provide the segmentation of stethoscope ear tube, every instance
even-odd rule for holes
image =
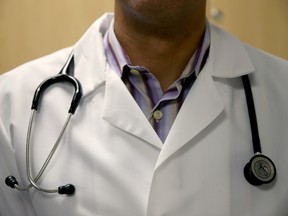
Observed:
[[[32,103],[31,109],[38,110],[40,103],[41,98],[44,93],[45,90],[50,86],[57,83],[61,83],[65,82],[66,83],[70,83],[74,88],[74,94],[71,103],[71,105],[68,112],[74,114],[80,102],[82,95],[82,89],[80,84],[78,80],[71,76],[66,74],[59,74],[55,76],[47,79],[40,84],[35,91]]]
[[[17,180],[14,176],[10,176],[6,177],[5,181],[6,185],[12,188],[14,188],[20,191],[24,191],[29,189],[29,188],[33,187],[40,191],[42,191],[48,193],[56,193],[60,194],[73,195],[75,192],[75,186],[72,184],[68,184],[59,186],[58,189],[47,189],[42,187],[37,184],[38,181],[41,177],[57,149],[70,121],[71,118],[73,114],[69,113],[67,118],[55,143],[51,151],[50,152],[41,168],[36,177],[33,177],[32,174],[30,156],[31,133],[32,129],[33,121],[35,114],[37,111],[33,109],[32,109],[29,123],[28,127],[26,143],[26,169],[27,177],[30,183],[29,185],[23,186],[19,186]]]

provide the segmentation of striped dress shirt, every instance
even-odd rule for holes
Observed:
[[[114,22],[112,22],[109,29],[104,36],[104,45],[108,63],[110,68],[121,78],[137,103],[161,140],[164,143],[167,136],[180,109],[190,89],[206,61],[210,43],[210,36],[208,27],[206,26],[202,39],[202,43],[198,49],[193,55],[179,78],[164,92],[163,92],[159,82],[152,73],[151,73],[145,68],[141,66],[133,65],[125,51],[121,46],[114,32]]]

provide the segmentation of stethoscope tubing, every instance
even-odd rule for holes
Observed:
[[[254,100],[250,82],[249,77],[248,75],[244,75],[240,78],[242,78],[243,85],[246,98],[248,112],[250,124],[252,138],[253,148],[254,154],[258,154],[262,152],[258,126],[256,113]]]
[[[32,110],[30,119],[27,133],[26,148],[26,171],[28,179],[30,183],[30,184],[27,189],[33,185],[36,188],[41,191],[49,193],[54,193],[58,191],[59,190],[53,189],[47,189],[40,187],[36,182],[40,179],[51,160],[51,159],[55,153],[66,130],[72,116],[72,113],[69,113],[63,126],[59,135],[58,136],[56,141],[54,145],[46,159],[40,170],[35,178],[33,178],[32,173],[32,169],[30,157],[31,136],[33,122],[36,110]]]

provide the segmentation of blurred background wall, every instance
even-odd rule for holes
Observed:
[[[207,0],[207,14],[210,20],[215,24],[220,26],[235,35],[243,41],[259,48],[288,60],[288,0]]]
[[[62,48],[73,45],[93,22],[106,11],[113,11],[114,0],[0,0],[0,73],[11,69],[25,62],[39,57],[45,55]]]
[[[57,50],[74,44],[92,23],[97,18],[107,11],[113,11],[113,0],[29,0],[22,1],[17,0],[0,0],[0,74],[25,62],[50,53]],[[276,55],[288,59],[288,0],[207,0],[207,16],[213,23],[220,26],[238,37],[243,41]]]

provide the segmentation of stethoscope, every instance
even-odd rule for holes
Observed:
[[[54,193],[72,195],[75,193],[75,186],[72,184],[61,185],[56,189],[49,189],[43,188],[37,183],[42,176],[45,170],[59,145],[65,131],[69,123],[72,116],[75,112],[78,106],[82,96],[82,90],[81,83],[73,76],[74,70],[74,55],[71,53],[67,61],[59,74],[47,79],[40,84],[35,91],[31,109],[31,114],[29,122],[26,143],[26,173],[30,184],[25,186],[19,186],[15,176],[8,176],[5,181],[7,185],[20,191],[25,191],[33,187],[40,191],[48,193]],[[68,116],[60,133],[52,149],[41,168],[36,177],[33,177],[31,173],[30,148],[30,139],[34,116],[40,104],[41,97],[47,88],[56,83],[61,83],[63,82],[71,84],[74,88],[74,93],[69,111],[68,112]],[[255,186],[272,183],[276,176],[276,168],[272,160],[263,154],[262,155],[261,146],[254,102],[250,81],[248,75],[243,75],[242,80],[246,97],[248,111],[251,130],[254,155],[244,167],[244,176],[249,183]]]
[[[37,88],[34,94],[31,110],[31,114],[29,122],[27,135],[26,142],[26,173],[30,184],[25,186],[19,186],[17,181],[14,176],[9,176],[4,180],[7,185],[20,191],[25,191],[32,187],[36,188],[37,190],[42,191],[48,193],[55,193],[71,195],[75,193],[75,186],[72,184],[68,184],[59,186],[58,189],[49,189],[43,188],[37,184],[38,180],[40,179],[52,158],[58,147],[65,131],[70,121],[72,116],[75,112],[80,102],[82,95],[82,90],[81,83],[73,76],[74,66],[74,58],[72,52],[67,61],[62,69],[59,74],[43,81]],[[45,90],[52,85],[58,83],[65,83],[71,84],[74,88],[74,93],[70,107],[68,113],[68,115],[59,135],[51,151],[50,152],[36,177],[34,178],[31,173],[30,149],[31,139],[31,134],[34,117],[36,112],[40,105],[41,98]]]

